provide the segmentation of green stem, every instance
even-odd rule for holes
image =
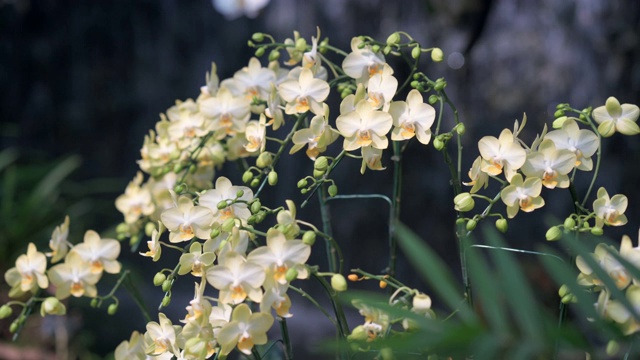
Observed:
[[[285,360],[293,360],[292,344],[291,343],[289,336],[288,328],[287,326],[286,319],[284,318],[279,317],[278,319],[280,324],[281,332],[283,337],[283,341],[285,350]]]
[[[336,255],[337,250],[329,239],[332,238],[332,230],[330,218],[330,210],[326,200],[326,192],[323,185],[323,188],[318,194],[323,229],[323,233],[329,236],[329,238],[325,238],[325,243],[327,255],[328,266],[330,271],[334,273],[337,272],[336,259],[337,253]]]
[[[345,150],[342,150],[338,156],[332,161],[330,166],[327,169],[324,175],[319,179],[317,181],[313,188],[309,191],[306,199],[302,203],[300,207],[304,208],[310,199],[320,186],[322,186],[329,175],[332,171],[341,161],[347,153]]]
[[[401,164],[402,155],[400,149],[400,143],[394,140],[393,145],[393,150],[394,154],[392,158],[394,162],[393,185],[393,190],[392,201],[389,219],[389,231],[388,235],[389,253],[388,274],[393,277],[395,276],[397,256],[397,242],[395,236],[395,225],[399,219],[400,214],[401,188],[402,169]]]
[[[298,293],[303,297],[307,299],[323,313],[327,318],[336,328],[339,332],[341,330],[340,327],[337,322],[312,296],[303,290],[299,288],[290,285],[289,288]]]
[[[593,188],[595,182],[598,176],[601,161],[602,153],[602,138],[591,118],[588,114],[584,114],[589,123],[589,124],[593,131],[597,134],[598,138],[599,145],[597,151],[597,158],[593,176],[591,182],[583,200],[581,205],[584,209],[586,203]]]

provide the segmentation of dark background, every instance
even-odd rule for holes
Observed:
[[[83,189],[84,206],[73,208],[71,224],[78,241],[86,228],[106,231],[122,219],[112,204],[135,173],[144,135],[176,99],[196,98],[212,61],[216,61],[221,81],[245,65],[254,52],[245,44],[255,31],[271,33],[278,40],[293,36],[294,29],[309,40],[318,25],[334,46],[348,50],[351,36],[366,34],[383,41],[393,30],[405,30],[426,47],[439,46],[445,51],[445,62],[436,65],[424,62],[423,69],[433,78],[446,76],[448,93],[458,107],[462,121],[466,123],[464,173],[477,154],[477,140],[486,135],[496,136],[526,112],[530,122],[523,136],[529,143],[546,123],[551,123],[557,102],[570,102],[575,108],[603,105],[608,96],[615,96],[623,103],[640,103],[640,3],[636,1],[584,0],[515,0],[475,1],[471,0],[395,1],[363,0],[272,0],[256,18],[227,19],[215,11],[210,1],[15,1],[0,2],[0,150],[12,148],[20,153],[16,165],[46,167],[72,153],[82,156],[82,166],[65,182],[59,198],[47,205],[59,211],[35,227],[29,236],[21,236],[18,249],[30,241],[45,245],[53,226],[62,222],[65,204],[77,204],[78,189]],[[413,144],[406,152],[401,217],[443,255],[456,273],[459,265],[452,225],[451,192],[440,153]],[[387,205],[374,199],[353,203],[333,203],[335,236],[345,249],[347,268],[358,267],[376,273],[385,267]],[[611,195],[624,192],[630,199],[628,227],[606,231],[615,240],[624,232],[634,236],[640,210],[636,202],[640,143],[634,138],[617,135],[603,144],[605,160],[598,183],[608,188]],[[558,189],[541,213],[517,216],[506,237],[512,247],[531,248],[543,240],[546,228],[571,212],[569,192]],[[390,192],[391,172],[358,174],[359,163],[353,160],[335,176],[342,193]],[[144,323],[130,308],[125,328],[119,318],[109,318],[112,330],[99,341],[88,339],[89,347],[100,354],[112,349],[134,329],[144,331]],[[293,162],[302,166],[284,165],[279,170],[282,189],[269,198],[275,207],[285,198],[303,199],[294,189],[297,179],[311,172],[311,165],[299,156]],[[319,315],[294,301],[293,313],[305,313],[291,320],[291,328]],[[184,300],[174,299],[176,320],[192,293],[190,282],[184,280]],[[298,351],[322,337],[299,330]],[[132,255],[122,257],[127,266],[150,267],[148,260]],[[399,270],[409,284],[418,284],[408,265],[400,259]],[[152,304],[160,300],[159,290],[143,289]],[[299,217],[319,224],[314,211],[305,209]],[[152,267],[151,274],[138,274],[146,283],[158,268]],[[232,167],[225,169],[232,177],[239,178]],[[319,326],[328,332],[326,321],[318,320]],[[452,125],[448,115],[444,127]],[[361,320],[354,318],[352,328]]]

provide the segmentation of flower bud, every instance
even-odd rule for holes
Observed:
[[[557,118],[553,121],[552,126],[555,129],[561,129],[564,123],[568,118],[566,116],[562,116]]]
[[[565,116],[565,111],[561,109],[559,109],[554,112],[554,118],[559,118]]]
[[[221,226],[221,230],[225,232],[231,232],[235,226],[235,218],[228,218],[230,219],[226,219]]]
[[[328,191],[329,196],[333,197],[337,195],[338,193],[338,187],[334,184],[333,184],[329,186]]]
[[[153,281],[154,286],[162,286],[165,280],[166,280],[166,276],[165,274],[161,272],[157,272],[154,276]]]
[[[347,284],[346,280],[343,275],[339,274],[334,274],[331,278],[331,285],[334,290],[338,292],[342,292],[347,290]]]
[[[261,179],[255,178],[251,181],[250,186],[255,188],[256,187],[260,185],[260,180]]]
[[[270,61],[274,61],[278,60],[280,56],[280,51],[279,53],[278,49],[273,49],[270,53],[268,57],[269,62]]]
[[[576,224],[575,220],[571,217],[567,217],[564,222],[564,226],[565,230],[572,230],[575,228]]]
[[[563,297],[569,294],[570,294],[570,290],[567,285],[564,284],[559,288],[558,293],[560,297]]]
[[[362,326],[364,325],[359,325],[352,330],[352,333],[347,336],[347,340],[350,341],[364,341],[368,339],[368,337],[367,330]]]
[[[443,90],[446,87],[447,83],[442,79],[437,79],[434,86],[434,90],[439,91]]]
[[[436,150],[441,151],[444,147],[445,144],[444,143],[439,137],[436,137],[433,142],[433,145]]]
[[[262,152],[258,157],[256,161],[256,166],[260,168],[265,168],[271,165],[272,163],[272,154],[269,152]]]
[[[372,46],[372,50],[375,54],[376,53],[380,52],[380,48],[381,49],[379,45],[376,44]]]
[[[129,241],[130,246],[133,247],[137,245],[141,240],[140,236],[137,234],[133,235],[132,235]]]
[[[459,123],[456,127],[456,133],[459,135],[464,135],[464,134],[466,131],[466,127],[463,123]]]
[[[166,307],[170,304],[171,300],[171,298],[168,294],[167,296],[163,297],[161,304],[162,307]]]
[[[270,171],[267,178],[268,180],[269,185],[274,186],[277,184],[278,180],[278,174],[274,171]]]
[[[184,184],[179,184],[174,187],[174,191],[178,194],[180,194],[184,192],[186,187],[185,186]]]
[[[166,279],[162,284],[162,290],[165,292],[169,291],[171,289],[172,285],[172,281],[170,279]]]
[[[412,88],[417,88],[420,84],[420,82],[416,80],[415,80],[410,83],[410,84]]]
[[[248,183],[253,179],[253,175],[252,171],[248,170],[243,173],[242,178],[243,183],[247,184]]]
[[[121,234],[125,234],[129,232],[129,225],[125,223],[121,223],[117,225],[116,229],[116,233]]]
[[[556,241],[561,239],[562,235],[562,231],[556,226],[551,226],[553,227],[549,228],[545,235],[547,241]]]
[[[188,170],[188,172],[192,174],[196,172],[197,170],[197,166],[195,164],[191,164]]]
[[[13,311],[11,307],[8,305],[5,304],[0,307],[0,319],[4,319],[12,315]]]
[[[620,349],[620,345],[614,340],[610,340],[607,344],[606,349],[606,353],[608,356],[612,356],[616,355],[619,351]]]
[[[412,305],[414,310],[417,311],[423,312],[430,309],[432,304],[431,298],[427,295],[422,293],[419,293],[413,297]]]
[[[591,228],[591,233],[592,235],[599,236],[603,235],[603,229],[600,227],[594,226],[596,227]]]
[[[250,215],[247,219],[247,224],[250,225],[254,225],[256,222],[257,216],[255,215]]]
[[[299,180],[297,184],[297,188],[301,189],[306,187],[308,184],[307,180],[306,179],[302,179],[300,180]]]
[[[443,61],[444,57],[444,55],[443,51],[439,48],[434,48],[431,52],[431,57],[432,61],[437,62],[435,63]]]
[[[475,202],[473,198],[470,193],[466,192],[458,194],[454,199],[455,209],[457,211],[463,212],[467,212],[473,209],[475,205]]]
[[[349,274],[347,278],[348,278],[348,280],[353,282],[358,281],[360,280],[359,276],[357,274],[353,273],[351,274]]]
[[[388,55],[391,51],[391,47],[388,45],[383,48],[383,53],[384,55]]]
[[[315,178],[321,178],[325,173],[325,171],[321,170],[314,169],[313,172],[314,179]]]
[[[261,211],[256,214],[256,223],[258,224],[265,220],[266,215],[265,212]]]
[[[315,243],[316,239],[316,235],[314,231],[308,230],[310,231],[306,231],[303,235],[302,240],[304,244],[311,246]]]
[[[94,308],[98,307],[98,302],[100,301],[96,298],[94,298],[90,301],[90,305],[93,309]]]
[[[210,235],[211,238],[214,239],[220,235],[220,231],[221,232],[219,227],[215,227],[213,228],[212,229]]]
[[[109,305],[107,312],[109,315],[113,315],[117,312],[118,308],[118,304],[117,303],[113,303]]]
[[[261,47],[257,48],[254,54],[257,57],[262,57],[265,53],[265,49],[264,47]]]
[[[154,230],[156,230],[155,224],[151,222],[147,222],[145,225],[144,230],[146,236],[152,236]]]
[[[19,326],[19,323],[17,319],[16,321],[12,322],[9,329],[10,333],[14,333],[18,330]]]
[[[381,289],[385,289],[387,287],[388,283],[386,281],[382,280],[379,281],[379,286]]]
[[[473,219],[471,219],[466,223],[466,227],[467,231],[471,231],[475,229],[477,225],[477,221]]]
[[[328,167],[328,160],[325,156],[321,156],[317,158],[314,163],[314,169],[321,171],[325,171]]]
[[[290,268],[286,271],[285,276],[285,278],[289,283],[297,278],[299,273],[298,272],[295,268]]]
[[[572,294],[568,294],[564,296],[563,296],[561,300],[562,303],[567,304],[575,302],[576,299],[574,295]]]
[[[383,360],[391,360],[395,359],[392,348],[388,347],[381,349],[379,355],[380,353],[380,359]]]
[[[257,32],[252,35],[251,39],[257,42],[262,42],[264,39],[264,34],[259,32]]]
[[[307,43],[305,39],[303,38],[298,38],[295,43],[295,49],[298,51],[306,51]]]
[[[244,190],[238,190],[236,193],[236,198],[241,198],[244,194]]]
[[[430,95],[428,99],[429,104],[433,105],[439,101],[439,97],[436,95]]]
[[[57,298],[53,297],[48,297],[42,302],[40,310],[41,316],[50,315],[66,315],[66,309],[65,305],[60,302]]]
[[[401,39],[400,34],[397,32],[395,32],[388,36],[388,37],[386,41],[386,44],[390,45],[394,45],[399,43]]]
[[[261,209],[261,205],[262,206],[260,201],[258,200],[256,200],[251,203],[250,209],[253,215],[254,214],[258,213]]]
[[[418,59],[420,56],[421,52],[421,48],[418,46],[416,46],[412,49],[411,54],[411,55],[413,59]]]
[[[220,210],[224,209],[229,205],[227,201],[228,200],[222,200],[217,203],[217,209]]]
[[[503,233],[506,233],[508,229],[508,224],[506,219],[502,218],[497,220],[496,219],[495,225],[498,230]]]

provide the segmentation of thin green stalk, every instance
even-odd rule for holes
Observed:
[[[327,234],[328,236],[332,238],[332,228],[330,218],[330,210],[326,200],[326,192],[323,185],[323,189],[317,193],[318,195],[323,229],[323,233]],[[328,266],[330,271],[335,273],[338,269],[336,263],[337,251],[333,245],[330,240],[325,238],[325,243],[327,255]]]
[[[338,156],[331,162],[331,165],[327,169],[324,175],[319,179],[317,181],[313,188],[309,191],[306,199],[302,203],[300,207],[304,208],[309,201],[312,196],[325,181],[334,168],[339,164],[346,154],[349,154],[343,149]]]
[[[388,274],[393,277],[395,276],[397,256],[397,241],[395,237],[395,225],[399,219],[400,213],[400,208],[402,177],[402,169],[401,165],[402,155],[400,149],[400,143],[394,140],[393,145],[393,150],[394,154],[392,158],[394,162],[393,185],[393,191],[391,209],[390,208],[388,241],[389,245],[389,253]]]
[[[315,274],[312,274],[313,277],[320,282],[325,291],[329,296],[336,318],[337,324],[338,334],[336,334],[338,343],[340,347],[340,358],[344,360],[349,358],[349,353],[347,348],[342,343],[350,332],[349,328],[344,312],[342,305],[337,299],[337,294],[335,290],[328,284],[324,278]]]
[[[589,124],[593,131],[597,134],[598,138],[599,144],[597,151],[597,158],[593,176],[591,182],[583,200],[580,206],[584,207],[589,198],[589,196],[592,190],[599,173],[600,166],[602,154],[602,137],[598,131],[595,125],[589,115],[585,114]]]
[[[278,319],[280,324],[281,331],[283,339],[283,343],[285,351],[284,350],[285,359],[288,360],[293,360],[293,356],[292,345],[289,336],[288,328],[287,326],[286,319],[284,318],[279,317]]]
[[[298,293],[303,297],[307,299],[323,313],[327,318],[336,328],[339,332],[341,330],[337,322],[312,296],[303,290],[299,288],[290,285],[289,288]]]

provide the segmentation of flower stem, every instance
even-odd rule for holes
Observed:
[[[281,331],[283,338],[285,360],[293,360],[292,344],[291,343],[289,336],[288,328],[287,326],[286,319],[284,318],[279,317],[278,319],[280,324]]]

